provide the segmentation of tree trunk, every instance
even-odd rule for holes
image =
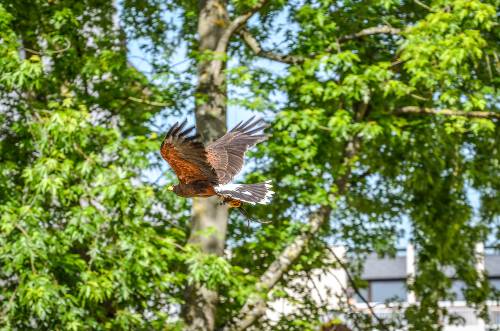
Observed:
[[[199,18],[198,22],[199,48],[204,60],[199,62],[198,71],[198,84],[196,94],[196,108],[195,112],[197,129],[205,143],[213,141],[223,135],[226,130],[226,92],[225,79],[219,79],[225,74],[216,72],[217,68],[211,64],[215,60],[206,58],[206,52],[215,50],[227,24],[227,13],[225,1],[217,0],[201,0],[199,4]],[[222,257],[224,247],[227,227],[228,211],[226,206],[220,206],[215,196],[210,198],[197,198],[193,200],[191,231],[189,243],[198,246],[201,251],[206,254],[215,254]],[[186,326],[186,330],[215,330],[215,314],[218,295],[216,291],[209,289],[202,285],[192,284],[186,290],[186,301],[183,309],[183,313]]]

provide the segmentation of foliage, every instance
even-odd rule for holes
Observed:
[[[2,116],[0,147],[1,155],[0,196],[1,232],[0,241],[2,329],[48,329],[80,330],[87,329],[136,329],[162,326],[169,317],[164,309],[179,301],[178,288],[186,279],[180,271],[185,254],[177,249],[177,242],[183,243],[185,233],[172,226],[182,227],[186,221],[185,202],[173,199],[163,188],[146,183],[142,174],[151,164],[150,153],[157,150],[158,136],[150,131],[146,123],[158,110],[149,106],[132,102],[128,97],[143,98],[146,90],[152,90],[145,77],[127,64],[126,49],[120,46],[122,35],[112,22],[113,8],[107,3],[53,3],[44,1],[25,3],[14,1],[0,4],[0,29]]]
[[[377,329],[440,330],[438,320],[447,312],[438,306],[439,300],[453,298],[445,269],[454,269],[454,277],[466,283],[465,299],[485,318],[487,313],[486,299],[494,297],[486,277],[476,271],[475,243],[498,240],[500,139],[499,120],[397,113],[403,106],[498,112],[499,96],[498,28],[497,15],[498,1],[433,0],[424,5],[419,1],[271,1],[246,28],[264,45],[279,44],[275,51],[302,59],[292,64],[274,64],[258,58],[236,34],[228,52],[229,105],[266,113],[271,138],[254,153],[256,171],[247,175],[248,182],[271,178],[278,193],[270,206],[249,208],[252,218],[273,221],[269,224],[251,223],[234,213],[230,216],[226,258],[202,255],[186,243],[189,232],[189,201],[171,195],[148,175],[166,167],[156,153],[168,119],[189,113],[194,107],[196,62],[209,55],[197,53],[196,29],[197,3],[192,1],[123,0],[119,17],[109,1],[22,1],[0,0],[0,288],[1,329],[126,330],[183,328],[179,310],[186,284],[202,283],[219,291],[217,323],[220,327],[236,315],[255,288],[256,280],[306,225],[309,212],[325,205],[333,208],[332,215],[272,293],[262,293],[271,300],[283,297],[296,303],[298,311],[277,321],[261,318],[257,329],[302,330],[317,329],[320,317],[330,314],[353,320],[360,329]],[[391,256],[404,233],[417,248],[417,273],[411,287],[421,301],[382,326],[344,305],[330,312],[310,298],[312,290],[296,280],[306,278],[312,271],[332,268],[327,246],[345,245],[355,279],[368,252]],[[151,61],[151,73],[144,75],[128,62],[126,42],[138,43]],[[388,26],[399,31],[347,38],[366,28]],[[231,18],[251,8],[252,2],[236,1],[229,8]],[[179,51],[185,50],[185,64],[177,66]],[[469,199],[472,191],[479,196],[479,206]],[[401,229],[404,219],[410,223],[410,229]],[[357,145],[351,156],[345,151]]]

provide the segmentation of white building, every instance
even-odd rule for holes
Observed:
[[[418,303],[418,300],[413,293],[407,290],[407,284],[415,273],[415,254],[412,246],[408,245],[406,249],[400,251],[395,258],[379,258],[375,255],[370,255],[366,260],[361,278],[368,282],[368,287],[360,290],[362,296],[368,303],[370,307],[357,295],[348,300],[358,312],[370,314],[374,313],[381,319],[386,318],[397,312],[402,307]],[[454,280],[452,270],[444,271],[452,280],[452,290],[457,298],[453,301],[444,301],[439,304],[447,308],[448,312],[464,319],[464,326],[448,325],[443,321],[445,331],[484,331],[500,328],[500,302],[488,302],[490,322],[488,324],[483,320],[477,317],[473,308],[466,305],[462,290],[465,286],[462,281]],[[313,273],[303,284],[310,289],[311,297],[318,304],[334,309],[338,306],[340,300],[346,299],[346,293],[353,293],[348,284],[348,277],[343,269],[334,269],[326,272],[322,270]],[[484,250],[483,245],[477,245],[479,261],[475,268],[481,271],[486,270],[492,286],[500,290],[500,254],[492,250]],[[291,313],[296,306],[287,300],[281,299],[271,303],[271,309],[267,315],[272,320],[277,320],[282,314],[286,315]],[[334,251],[338,258],[342,258],[344,249],[337,247]],[[289,295],[294,296],[294,291],[285,289]],[[294,302],[299,302],[299,298]]]

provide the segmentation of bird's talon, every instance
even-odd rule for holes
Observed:
[[[231,202],[230,200],[228,204],[230,208],[237,208],[241,206],[241,202],[237,200],[232,200]]]

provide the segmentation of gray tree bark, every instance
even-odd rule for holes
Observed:
[[[225,60],[227,56],[227,49],[231,36],[247,23],[248,19],[266,4],[266,0],[260,0],[248,11],[230,21],[228,16],[226,0],[200,0],[198,23],[199,49],[200,53],[203,57],[198,66],[198,84],[196,94],[196,107],[195,112],[197,129],[206,143],[216,140],[226,132],[226,94]],[[207,199],[193,199],[191,232],[188,243],[199,247],[204,254],[215,254],[219,256],[223,254],[227,228],[228,211],[226,206],[219,206],[217,199],[212,197]],[[211,331],[215,329],[215,314],[218,295],[216,291],[209,289],[202,285],[195,284],[188,287],[186,291],[186,301],[182,311],[187,330],[194,331],[202,330]]]
[[[197,129],[205,143],[211,142],[223,135],[226,130],[226,89],[224,75],[221,71],[222,67],[212,65],[220,55],[214,55],[214,59],[200,61],[198,68],[198,84],[195,98],[196,102],[195,116]],[[193,201],[191,228],[191,232],[188,243],[197,246],[204,254],[215,254],[219,256],[223,255],[227,226],[228,211],[226,206],[220,206],[216,197],[205,199],[196,197]],[[183,310],[184,319],[186,326],[186,330],[196,331],[201,330],[210,331],[215,329],[215,312],[218,299],[217,292],[198,284],[192,284],[186,290],[186,300]],[[208,51],[215,51],[221,37],[224,33],[227,22],[227,12],[225,0],[204,0],[199,2],[199,18],[198,22],[199,50],[202,55]]]

